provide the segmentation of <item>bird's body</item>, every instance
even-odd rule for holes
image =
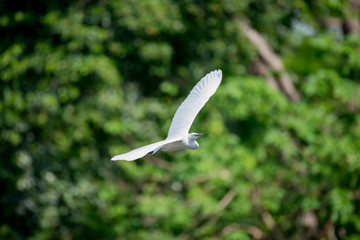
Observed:
[[[183,139],[169,143],[166,144],[161,147],[162,150],[169,151],[175,151],[187,149],[191,149],[193,150],[198,148],[199,144],[195,141],[184,141],[187,139],[185,138]]]
[[[176,140],[166,144],[161,147],[162,150],[169,151],[174,151],[188,149],[194,150],[198,148],[199,146],[199,145],[196,141],[197,138],[203,135],[205,135],[205,133],[199,133],[201,134],[195,133],[191,133],[184,137],[179,140]]]
[[[126,153],[115,156],[110,160],[123,160],[130,161],[135,160],[149,154],[155,154],[158,150],[173,151],[187,149],[196,149],[200,146],[195,140],[206,133],[188,133],[192,123],[200,110],[215,92],[221,82],[222,76],[221,70],[217,70],[209,73],[199,81],[178,109],[175,114],[170,127],[167,138],[165,140],[148,145],[138,148]]]

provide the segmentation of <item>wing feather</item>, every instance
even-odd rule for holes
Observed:
[[[186,135],[189,131],[192,124],[196,116],[205,104],[209,99],[216,91],[220,84],[222,79],[222,70],[216,70],[209,73],[199,81],[191,91],[190,93],[177,110],[174,116],[170,126],[167,138],[168,139]]]
[[[114,156],[111,160],[114,161],[121,160],[132,161],[141,158],[150,153],[156,150],[156,151],[164,145],[169,143],[178,141],[180,139],[168,139],[148,145],[138,148],[135,149],[126,153]]]

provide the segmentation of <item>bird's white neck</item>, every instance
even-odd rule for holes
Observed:
[[[193,150],[198,148],[199,146],[199,145],[195,139],[189,137],[188,142],[187,146],[188,144],[189,149],[193,149]]]

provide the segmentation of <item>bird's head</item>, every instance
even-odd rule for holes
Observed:
[[[202,136],[208,134],[206,133],[190,133],[189,135],[189,139],[194,140],[195,140]]]

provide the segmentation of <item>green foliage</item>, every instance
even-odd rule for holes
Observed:
[[[214,2],[147,0],[102,1],[20,2],[3,1],[0,7],[5,12],[0,17],[1,38],[0,43],[0,151],[2,158],[0,169],[1,190],[0,239],[289,239],[330,238],[357,239],[360,231],[360,178],[360,73],[359,36],[326,26],[319,19],[326,17],[342,19],[359,16],[346,1],[226,1]],[[175,152],[162,152],[134,162],[110,162],[112,156],[165,137],[173,115],[180,103],[199,79],[208,72],[219,68],[223,70],[223,81],[217,92],[199,114],[192,127],[193,131],[210,133],[199,141],[201,146],[197,151]],[[246,20],[263,35],[281,57],[301,96],[300,102],[292,102],[280,91],[272,89],[262,77],[255,77],[250,70],[258,55],[257,50],[240,30]],[[304,217],[309,213],[313,214],[310,225]]]

